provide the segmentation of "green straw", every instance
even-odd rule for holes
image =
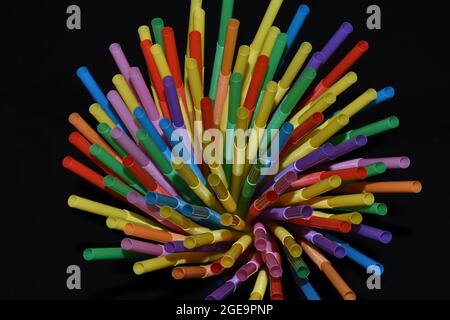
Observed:
[[[110,154],[106,151],[100,146],[96,144],[92,144],[89,149],[90,154],[100,161],[118,176],[126,182],[133,188],[140,192],[143,196],[147,191],[129,171]]]
[[[155,40],[156,43],[160,45],[163,51],[164,52],[165,52],[162,35],[162,30],[164,27],[164,22],[162,18],[158,17],[151,20],[151,24]]]
[[[240,105],[240,101],[242,86],[243,77],[240,73],[234,72],[230,75],[230,79],[229,86],[230,84],[229,94],[229,104],[228,117],[227,128],[230,133],[228,137],[226,136],[224,143],[225,153],[224,151],[225,162],[224,169],[226,178],[229,185],[231,184],[232,169],[232,165],[234,153],[234,143],[227,144],[226,142],[229,138],[234,137],[234,130],[236,126],[236,118],[237,110]]]
[[[230,84],[229,95],[229,105],[228,122],[234,125],[236,124],[236,118],[237,110],[240,106],[240,105],[243,77],[240,73],[237,72],[233,72],[230,77],[230,81],[229,86]]]
[[[157,167],[159,167],[164,176],[170,181],[172,186],[188,201],[197,204],[202,204],[201,200],[194,193],[185,182],[177,173],[175,169],[174,170],[172,166],[166,159],[159,150],[154,142],[146,132],[145,130],[141,128],[136,132],[136,136],[139,141],[144,148],[147,153],[154,161]]]
[[[271,52],[267,71],[261,88],[262,88],[258,97],[257,103],[250,124],[250,128],[252,128],[256,119],[257,114],[264,95],[265,89],[267,86],[268,82],[272,81],[275,73],[277,69],[282,57],[288,41],[288,37],[286,33],[280,33],[277,37],[273,48]]]
[[[223,0],[222,3],[218,37],[215,54],[211,79],[210,83],[209,96],[212,100],[215,100],[218,81],[220,71],[222,62],[226,32],[228,21],[232,18],[232,14],[234,5],[234,0]]]
[[[109,248],[88,248],[83,251],[83,256],[84,260],[89,261],[115,260],[130,259],[135,259],[148,258],[148,256],[144,254],[137,253],[123,250],[122,248],[118,247],[113,247]]]
[[[367,137],[373,136],[396,128],[399,126],[399,119],[395,116],[392,116],[359,128],[348,131],[331,139],[330,138],[330,143],[336,145],[351,139],[359,135],[364,135]]]
[[[316,73],[315,69],[311,68],[305,68],[282,103],[273,116],[267,127],[266,134],[265,132],[264,138],[267,139],[267,132],[269,136],[269,141],[272,141],[271,136],[271,130],[278,130],[281,126],[286,120],[296,105],[300,100],[315,78],[316,77]]]
[[[374,203],[370,206],[366,207],[355,207],[337,208],[334,210],[343,211],[349,211],[347,212],[357,211],[361,213],[371,214],[375,215],[384,216],[386,215],[388,210],[386,204],[382,203]]]
[[[288,260],[292,266],[295,271],[297,275],[300,279],[305,279],[309,276],[310,272],[309,268],[307,266],[301,257],[297,257],[297,258],[292,257],[290,253],[283,247],[283,249]]]
[[[112,138],[111,133],[112,129],[105,123],[103,122],[98,124],[97,128],[97,132],[109,143],[118,154],[121,158],[127,156],[127,152],[118,144],[116,140]]]
[[[263,83],[262,88],[266,88],[268,82],[272,81],[279,64],[283,55],[286,45],[287,45],[288,37],[286,33],[280,33],[277,37],[273,48],[271,52],[268,67]]]
[[[209,92],[209,96],[213,101],[215,100],[218,83],[218,79],[221,67],[223,57],[224,47],[219,45],[217,42],[216,47],[215,56],[213,66],[212,74],[210,84]]]
[[[376,162],[378,163],[374,163],[365,167],[363,168],[365,168],[367,172],[367,177],[365,178],[369,178],[378,175],[382,174],[386,171],[387,167],[383,162]]]
[[[220,21],[219,28],[218,41],[217,41],[219,45],[223,47],[225,43],[226,34],[228,21],[232,18],[232,14],[234,5],[234,0],[223,0],[222,3]]]
[[[261,173],[261,169],[264,165],[258,162],[253,166],[252,166],[245,180],[243,187],[241,191],[241,196],[238,203],[238,210],[239,216],[244,217],[247,209],[248,209],[251,199],[256,189],[256,186],[259,179]]]
[[[149,136],[144,129],[140,128],[136,133],[137,138],[144,148],[146,152],[152,159],[164,175],[170,175],[174,171],[171,165],[159,150],[157,146],[153,140]]]
[[[112,190],[120,195],[125,198],[126,198],[129,193],[135,191],[119,180],[112,176],[108,176],[103,177],[103,182],[104,184],[107,188]]]

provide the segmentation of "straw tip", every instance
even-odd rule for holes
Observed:
[[[392,86],[388,86],[383,89],[383,93],[387,98],[391,98],[395,96],[395,90]]]
[[[184,278],[186,274],[183,268],[177,267],[173,269],[171,275],[172,273],[172,277],[177,280],[180,280]]]
[[[121,51],[121,47],[119,43],[111,43],[109,47],[109,51],[112,53],[116,53]]]
[[[69,123],[73,124],[80,120],[81,118],[80,114],[76,112],[74,112],[70,114],[68,118]]]
[[[74,208],[76,207],[79,200],[79,197],[75,195],[70,195],[67,201],[67,203],[69,207]]]
[[[363,40],[362,40],[358,42],[357,47],[360,51],[365,52],[369,49],[369,43],[367,41]]]
[[[133,246],[132,244],[132,240],[128,238],[123,238],[120,244],[120,245],[123,250],[127,250],[127,251],[131,250]]]
[[[302,13],[304,14],[308,14],[310,12],[310,8],[309,6],[305,4],[302,4],[300,5],[298,10]]]
[[[124,82],[125,82],[125,81],[124,77],[120,74],[117,74],[113,76],[112,80],[113,84],[118,85]]]
[[[352,24],[348,22],[344,22],[341,26],[342,30],[346,33],[350,33],[353,31],[353,27]]]
[[[235,259],[233,257],[226,255],[221,258],[220,263],[222,266],[223,267],[228,269],[232,267],[234,265],[235,261]]]
[[[328,180],[330,187],[335,188],[339,187],[342,183],[342,178],[340,176],[336,175],[329,177]]]
[[[304,54],[309,54],[312,50],[312,44],[310,42],[304,41],[306,42],[302,42],[301,46],[300,44],[300,48],[299,50]]]
[[[94,254],[92,250],[93,249],[88,248],[83,251],[83,257],[85,261],[90,261],[94,259]]]
[[[82,66],[77,68],[76,73],[79,78],[81,78],[86,75],[89,74],[89,71],[87,67],[86,66]]]
[[[63,158],[62,165],[64,168],[68,168],[71,167],[72,164],[74,160],[71,156],[67,156]]]
[[[133,271],[136,275],[140,275],[143,274],[145,269],[144,270],[144,265],[142,263],[138,262],[133,265]]]
[[[411,185],[411,189],[413,193],[420,193],[422,190],[422,183],[419,181],[413,181]]]
[[[163,25],[164,23],[163,19],[160,17],[156,17],[152,19],[151,22],[152,26],[157,25]]]
[[[186,237],[183,243],[183,244],[186,249],[191,249],[195,248],[196,244],[196,243],[195,239],[191,237]]]
[[[165,219],[169,218],[172,214],[172,208],[168,206],[162,206],[160,209],[160,213],[161,217],[165,218]]]

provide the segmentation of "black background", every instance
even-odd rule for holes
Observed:
[[[66,119],[71,112],[77,111],[94,126],[95,122],[88,112],[88,107],[93,101],[75,75],[76,67],[87,65],[105,92],[112,88],[111,77],[118,72],[108,51],[109,43],[120,42],[131,64],[145,69],[138,42],[137,27],[157,16],[163,17],[165,24],[175,28],[180,56],[184,53],[188,18],[189,2],[176,0],[156,1],[74,1],[39,1],[1,4],[2,53],[0,99],[1,115],[4,205],[0,222],[1,229],[0,298],[13,299],[145,299],[154,298],[177,299],[201,299],[217,286],[217,280],[177,282],[171,279],[169,271],[160,271],[138,277],[133,275],[130,262],[84,262],[80,253],[87,247],[118,246],[122,235],[105,228],[104,219],[67,208],[66,199],[71,193],[114,205],[122,206],[61,167],[63,157],[70,154],[87,164],[86,160],[68,143],[67,137],[72,130]],[[319,80],[360,39],[366,39],[371,46],[368,52],[353,69],[359,76],[359,82],[337,102],[340,107],[370,86],[379,89],[388,85],[395,86],[396,98],[352,120],[353,127],[392,115],[400,117],[400,127],[394,131],[373,138],[367,147],[352,156],[385,156],[408,155],[413,162],[408,170],[389,171],[388,179],[419,179],[424,183],[422,194],[380,196],[377,200],[389,203],[389,213],[385,218],[370,217],[366,220],[369,224],[392,231],[395,239],[388,245],[356,239],[351,243],[385,265],[381,290],[368,291],[365,287],[365,272],[349,261],[331,261],[361,299],[450,299],[448,273],[450,269],[449,249],[450,242],[448,209],[445,204],[449,196],[446,148],[448,144],[448,57],[445,45],[449,11],[445,11],[444,1],[427,1],[425,6],[418,2],[402,1],[305,1],[311,8],[311,12],[299,36],[294,48],[302,41],[310,41],[315,49],[320,49],[344,20],[354,24],[354,32],[319,74]],[[241,21],[238,44],[250,44],[268,1],[236,0],[234,16]],[[212,64],[219,19],[220,0],[203,0],[206,17],[206,66]],[[338,294],[310,262],[312,272],[311,281],[324,299],[339,299]],[[300,1],[285,0],[274,24],[286,31]],[[66,27],[66,7],[71,4],[80,5],[82,13],[82,30],[70,32]],[[382,30],[371,31],[366,28],[366,7],[376,3],[382,8]],[[73,263],[82,268],[82,290],[69,291],[66,287],[66,268]],[[233,298],[247,298],[252,286],[244,286]],[[299,297],[295,289],[287,284],[289,298]],[[204,79],[210,79],[210,67]]]

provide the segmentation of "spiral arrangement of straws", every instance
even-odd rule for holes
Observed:
[[[400,121],[394,116],[340,133],[352,117],[393,97],[395,92],[390,86],[380,90],[368,89],[347,105],[329,112],[339,96],[357,82],[357,75],[349,70],[368,49],[368,42],[360,41],[313,87],[317,74],[353,30],[351,23],[344,22],[322,48],[313,54],[310,42],[302,42],[295,53],[288,54],[297,46],[296,38],[309,13],[309,6],[300,4],[286,34],[273,24],[283,0],[271,0],[252,43],[236,49],[240,22],[232,17],[234,0],[222,0],[220,26],[208,95],[204,75],[205,13],[201,0],[192,0],[189,15],[188,47],[182,64],[178,56],[174,30],[166,26],[161,18],[152,19],[151,26],[138,27],[141,49],[146,62],[147,80],[138,67],[131,67],[119,43],[111,44],[109,50],[120,72],[111,79],[115,88],[105,95],[86,67],[79,67],[77,74],[95,101],[88,110],[98,122],[96,131],[77,113],[70,114],[69,121],[77,129],[69,135],[69,141],[99,168],[95,171],[70,156],[63,159],[63,166],[126,204],[127,209],[113,207],[73,194],[67,200],[70,207],[106,217],[107,227],[126,234],[119,247],[87,248],[83,254],[85,261],[129,259],[134,262],[132,270],[138,275],[170,267],[175,280],[224,276],[225,282],[208,295],[206,299],[223,299],[237,290],[242,283],[256,278],[250,299],[284,299],[282,277],[291,277],[307,299],[319,299],[308,268],[317,267],[344,299],[355,299],[356,295],[330,262],[348,258],[364,270],[370,267],[382,274],[383,266],[344,241],[348,232],[386,245],[392,238],[391,232],[361,223],[364,215],[387,215],[386,204],[375,202],[376,193],[417,193],[422,189],[419,181],[369,181],[372,177],[384,174],[387,170],[408,168],[410,161],[408,157],[357,158],[343,161],[343,157],[367,144],[368,138],[397,127]]]

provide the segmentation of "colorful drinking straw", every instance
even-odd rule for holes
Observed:
[[[299,6],[285,34],[273,24],[283,0],[271,0],[250,47],[242,44],[235,55],[239,21],[232,18],[234,0],[223,0],[216,51],[210,84],[206,83],[204,76],[210,51],[205,40],[205,11],[200,0],[191,0],[185,57],[179,57],[175,29],[165,26],[161,17],[151,20],[154,43],[148,26],[142,25],[137,29],[150,83],[137,66],[130,65],[122,47],[115,42],[109,48],[120,73],[113,76],[111,89],[106,97],[86,67],[77,69],[77,75],[92,96],[89,112],[95,120],[96,130],[78,113],[71,114],[68,121],[77,129],[69,135],[69,142],[103,172],[99,173],[71,156],[66,156],[62,162],[63,167],[126,204],[122,209],[71,194],[67,202],[69,207],[102,216],[108,228],[125,235],[116,246],[86,248],[82,253],[86,261],[130,259],[134,261],[133,272],[138,275],[170,267],[173,279],[200,279],[225,275],[226,281],[205,298],[214,300],[225,299],[247,281],[251,287],[250,300],[263,300],[269,287],[271,300],[288,298],[281,281],[293,281],[307,299],[321,299],[313,285],[318,275],[327,278],[343,299],[353,300],[357,296],[321,251],[338,259],[347,258],[364,268],[374,268],[382,273],[383,265],[334,236],[340,233],[365,238],[386,244],[394,238],[390,231],[378,228],[377,219],[389,219],[387,205],[375,198],[380,194],[420,193],[423,184],[417,180],[389,181],[387,169],[407,169],[411,160],[405,156],[394,157],[352,158],[351,153],[364,147],[379,134],[399,126],[399,118],[392,116],[355,128],[352,124],[353,117],[393,97],[395,92],[391,86],[380,90],[368,89],[357,97],[348,89],[357,84],[358,76],[350,69],[368,49],[368,42],[361,40],[319,81],[315,77],[354,29],[350,23],[344,22],[326,44],[311,55],[312,47],[308,41],[301,43],[291,61],[286,61],[310,9],[305,4]],[[310,274],[309,260],[324,274]],[[341,106],[340,97],[345,92],[352,101]],[[365,224],[367,215],[372,215],[370,225]],[[303,251],[310,259],[305,261],[301,256]],[[209,85],[209,98],[204,92]]]

